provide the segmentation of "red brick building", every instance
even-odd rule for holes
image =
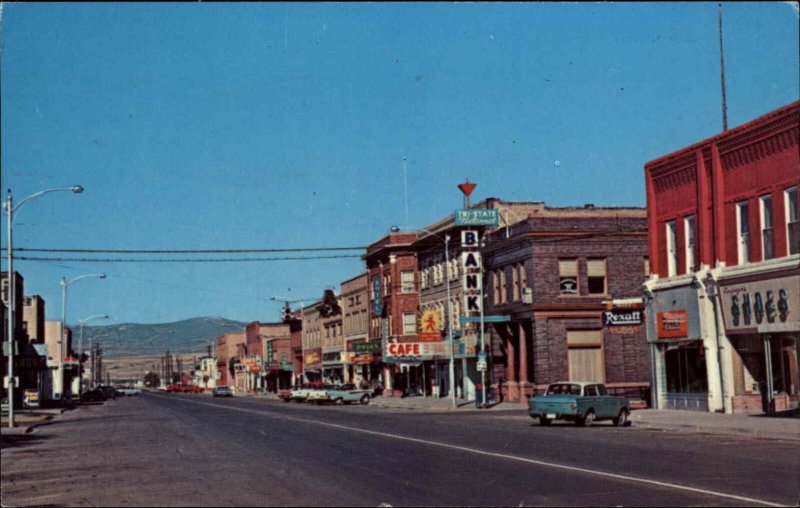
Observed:
[[[395,386],[403,386],[402,371],[409,366],[395,362],[395,355],[387,356],[388,348],[398,349],[397,344],[414,342],[418,342],[418,333],[417,318],[419,309],[418,274],[417,257],[413,245],[417,238],[417,233],[391,233],[369,246],[363,258],[366,262],[368,275],[370,318],[369,341],[382,341],[384,369],[383,378],[384,394],[393,395]]]
[[[630,320],[625,327],[607,324],[604,320],[605,312],[614,312],[620,315],[641,313],[641,285],[646,280],[647,258],[646,210],[640,208],[548,207],[542,203],[527,219],[511,226],[509,231],[501,230],[488,235],[483,253],[485,271],[486,315],[509,316],[510,322],[496,324],[491,353],[493,388],[501,390],[504,398],[523,400],[553,382],[567,380],[604,382],[612,389],[637,399],[647,394],[649,383],[649,368],[645,335],[641,321]]]
[[[798,194],[800,179],[800,158],[798,154],[800,102],[795,102],[733,129],[645,164],[650,239],[649,250],[654,276],[648,283],[648,335],[654,360],[654,394],[658,407],[730,412],[758,408],[770,411],[797,406],[800,401],[797,359],[800,296]]]

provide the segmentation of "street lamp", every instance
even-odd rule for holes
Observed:
[[[445,255],[446,275],[446,290],[447,306],[448,322],[447,326],[448,332],[448,338],[450,346],[449,370],[450,388],[451,396],[453,407],[457,407],[455,383],[454,352],[454,343],[452,331],[452,326],[453,322],[452,315],[452,306],[450,286],[449,242],[451,238],[449,234],[445,234],[444,239],[438,234],[425,228],[417,228],[417,230],[424,231],[444,241]],[[391,229],[392,232],[399,232],[400,228],[394,225]]]
[[[80,328],[79,351],[79,373],[80,377],[79,386],[79,400],[81,396],[83,391],[83,370],[82,366],[83,358],[83,354],[84,354],[82,345],[83,339],[83,328],[85,323],[95,319],[107,319],[110,317],[107,315],[93,315],[86,318],[79,320]]]
[[[74,193],[83,193],[84,187],[78,185],[43,190],[30,195],[23,199],[14,207],[13,203],[12,192],[8,189],[7,201],[3,204],[7,217],[8,280],[8,317],[7,321],[8,327],[8,369],[7,376],[9,419],[9,428],[14,428],[14,390],[15,384],[13,372],[13,363],[15,354],[14,347],[14,320],[15,280],[13,266],[13,224],[15,212],[28,202],[45,194],[60,191],[70,191]]]
[[[67,338],[66,311],[66,305],[67,287],[71,284],[77,281],[85,278],[94,277],[102,279],[106,278],[106,274],[102,273],[95,273],[91,274],[85,274],[74,278],[68,281],[63,276],[61,281],[62,293],[62,333],[60,345],[60,360],[57,375],[57,379],[59,391],[63,398],[64,388],[64,372],[65,350],[65,345]]]

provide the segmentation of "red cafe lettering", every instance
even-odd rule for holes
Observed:
[[[390,343],[388,346],[388,350],[389,356],[421,356],[420,343]]]

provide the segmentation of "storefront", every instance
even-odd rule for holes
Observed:
[[[712,392],[720,393],[719,376],[709,376],[710,372],[718,371],[718,359],[709,353],[717,349],[711,332],[703,335],[698,302],[698,290],[688,279],[688,284],[655,290],[647,302],[647,317],[646,322],[648,342],[650,347],[652,371],[652,399],[657,409],[677,409],[703,411],[721,409],[721,402]]]
[[[305,351],[303,358],[303,372],[307,382],[318,382],[322,381],[322,369],[323,365],[322,358],[322,348],[314,348]]]
[[[322,357],[323,379],[326,383],[339,384],[344,383],[344,368],[341,357],[341,348],[337,348],[332,350],[323,350]]]
[[[347,351],[342,353],[341,356],[347,382],[353,383],[359,386],[366,386],[374,389],[378,387],[378,383],[380,379],[381,373],[382,345],[380,341],[367,341],[361,339],[346,342]]]
[[[763,411],[770,414],[796,409],[800,406],[800,372],[798,365],[800,338],[800,269],[791,268],[769,272],[736,274],[729,273],[719,277],[719,306],[723,317],[725,333],[732,344],[733,411]]]

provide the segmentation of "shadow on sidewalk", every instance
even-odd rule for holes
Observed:
[[[748,415],[754,417],[779,418],[791,418],[800,419],[800,407],[794,409],[776,412],[771,415],[764,413]]]

